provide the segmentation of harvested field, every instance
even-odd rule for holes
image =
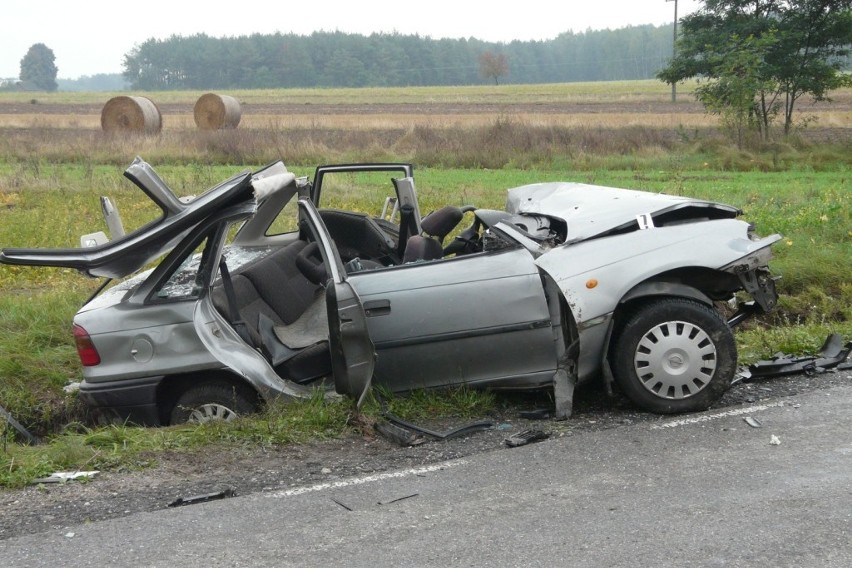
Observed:
[[[332,128],[365,130],[425,126],[436,128],[476,127],[492,123],[496,118],[510,119],[534,126],[603,127],[644,126],[655,128],[710,128],[718,124],[718,118],[705,113],[703,107],[689,94],[682,94],[678,103],[673,103],[664,96],[646,97],[628,97],[602,94],[597,97],[570,98],[560,101],[549,98],[533,102],[507,100],[503,102],[447,99],[434,101],[427,97],[413,97],[410,102],[366,102],[357,98],[350,102],[309,101],[295,102],[286,99],[287,91],[282,91],[280,102],[240,100],[242,115],[239,128]],[[43,127],[79,129],[99,129],[102,103],[44,102],[31,102],[0,99],[0,128],[24,128]],[[799,116],[816,118],[809,129],[832,128],[852,129],[852,91],[841,91],[834,96],[835,102],[814,104],[805,101],[799,107]],[[164,131],[195,128],[192,103],[157,102],[157,93],[150,94],[164,116]]]

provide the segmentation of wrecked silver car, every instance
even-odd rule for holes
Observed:
[[[310,397],[317,385],[333,383],[336,391],[361,402],[374,382],[396,391],[457,385],[507,389],[554,388],[558,416],[568,416],[574,385],[597,379],[619,387],[639,408],[663,414],[707,409],[730,386],[738,359],[731,327],[749,315],[773,309],[777,296],[767,265],[776,235],[760,239],[735,207],[690,198],[573,183],[541,183],[510,189],[505,211],[446,207],[421,217],[411,164],[361,164],[318,167],[313,179],[297,178],[279,161],[256,172],[242,172],[194,198],[178,199],[148,163],[137,158],[124,174],[162,209],[161,218],[125,235],[111,201],[102,202],[113,240],[102,233],[84,236],[81,249],[3,249],[2,263],[75,268],[91,276],[121,280],[89,301],[74,317],[74,336],[85,374],[79,393],[85,402],[116,418],[148,425],[229,417],[251,411],[273,397]],[[374,172],[386,180],[388,199],[376,205],[376,214],[323,207],[323,189],[334,176]]]

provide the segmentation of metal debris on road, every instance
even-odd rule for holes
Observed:
[[[236,490],[233,488],[228,488],[219,492],[194,496],[188,497],[186,498],[180,497],[174,501],[168,504],[168,507],[175,507],[200,503],[232,497],[236,496]]]

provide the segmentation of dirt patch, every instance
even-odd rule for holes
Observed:
[[[238,495],[281,490],[342,479],[354,476],[429,464],[491,451],[511,451],[504,442],[507,437],[529,428],[543,429],[555,437],[577,435],[589,431],[616,429],[627,424],[668,419],[657,415],[636,411],[620,395],[610,400],[600,388],[590,387],[578,390],[574,415],[569,421],[533,420],[519,417],[522,411],[549,406],[547,394],[500,396],[499,412],[482,418],[493,420],[496,428],[445,441],[430,441],[418,446],[402,448],[374,435],[351,435],[346,438],[320,443],[274,448],[245,448],[215,451],[209,449],[188,453],[163,453],[148,457],[157,464],[141,471],[104,472],[90,482],[71,482],[61,485],[32,486],[19,490],[0,491],[0,539],[47,531],[64,531],[72,525],[121,517],[139,512],[163,509],[176,499],[218,492],[232,487]],[[787,397],[793,405],[797,394],[851,383],[852,371],[841,371],[813,376],[801,375],[737,384],[725,394],[715,409]],[[439,430],[465,423],[461,421],[424,424]]]

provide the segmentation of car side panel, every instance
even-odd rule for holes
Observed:
[[[88,331],[102,361],[98,366],[84,368],[84,375],[88,383],[162,375],[176,374],[207,369],[218,368],[222,366],[200,341],[192,319],[195,301],[139,306],[123,304],[79,313],[74,321]]]
[[[557,282],[577,323],[580,336],[581,356],[579,366],[579,380],[583,381],[595,375],[599,370],[613,312],[625,294],[638,284],[662,273],[684,267],[700,267],[716,270],[756,250],[770,245],[777,237],[768,237],[759,241],[752,241],[748,235],[748,223],[735,219],[721,219],[638,231],[627,234],[595,239],[555,248],[539,257],[535,262]]]

